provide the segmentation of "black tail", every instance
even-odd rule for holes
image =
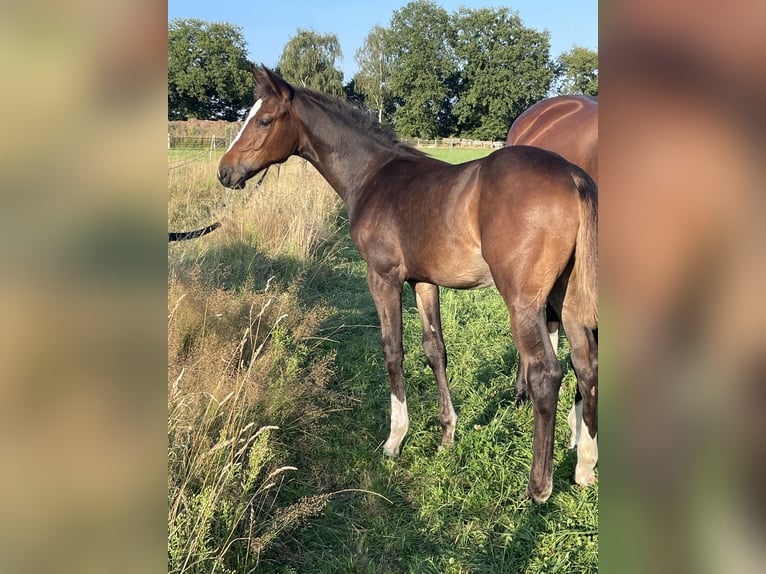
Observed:
[[[186,232],[168,232],[168,242],[187,240],[200,237],[209,233],[221,226],[220,222],[216,222],[208,226],[197,230]]]

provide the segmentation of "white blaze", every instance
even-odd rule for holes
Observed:
[[[242,127],[239,132],[231,143],[227,150],[227,152],[231,150],[241,136],[248,124],[256,114],[259,110],[262,104],[262,99],[258,99],[255,103],[251,109]]]

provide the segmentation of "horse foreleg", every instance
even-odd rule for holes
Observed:
[[[457,417],[452,403],[446,374],[447,356],[443,338],[440,314],[439,292],[437,286],[432,284],[419,282],[413,284],[422,327],[422,344],[427,361],[433,372],[437,382],[439,394],[439,410],[442,433],[440,448],[453,443]]]
[[[391,393],[391,409],[390,434],[383,448],[384,455],[393,457],[397,456],[402,442],[409,429],[409,420],[404,386],[403,371],[402,314],[401,298],[402,283],[368,269],[368,285],[377,309],[381,326],[381,342],[385,365],[389,377]]]

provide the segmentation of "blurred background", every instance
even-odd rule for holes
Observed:
[[[766,270],[764,258],[764,131],[766,116],[766,80],[761,63],[766,52],[766,4],[748,0],[668,3],[646,0],[601,3],[600,10],[600,252],[600,308],[605,323],[601,340],[600,562],[606,572],[758,572],[766,567],[764,518],[766,361],[761,301]]]
[[[167,17],[164,4],[141,0],[50,2],[5,2],[0,9],[0,68],[4,114],[0,153],[3,178],[0,196],[0,309],[2,320],[0,407],[0,506],[0,572],[141,572],[162,568],[166,560],[166,353],[166,261],[164,253],[167,125],[166,108]],[[766,361],[762,298],[765,275],[764,192],[766,4],[753,0],[614,1],[600,3],[601,192],[600,196],[601,339],[600,557],[603,572],[760,572],[764,570],[766,447]]]
[[[165,492],[166,445],[165,258],[166,116],[166,20],[164,3],[90,0],[11,2],[0,5],[0,74],[2,78],[3,129],[0,141],[1,188],[0,198],[0,314],[2,321],[0,404],[0,507],[0,572],[150,572],[166,563]]]

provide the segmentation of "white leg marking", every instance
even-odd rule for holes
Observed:
[[[571,435],[569,448],[573,448],[578,445],[581,433],[583,410],[583,402],[580,400],[574,404],[569,413],[567,419],[568,424],[572,434]]]
[[[258,99],[255,103],[251,109],[242,127],[236,136],[227,149],[227,152],[231,150],[232,148],[240,138],[246,127],[250,121],[256,114],[260,108],[262,104],[262,99]]]
[[[399,401],[395,395],[391,393],[391,419],[390,434],[384,446],[384,455],[392,457],[398,456],[401,443],[408,431],[409,426],[409,422],[406,399]]]
[[[550,332],[549,333],[549,338],[551,342],[551,344],[555,354],[557,354],[558,350],[559,334],[559,330],[557,327],[554,331]]]
[[[597,434],[595,437],[591,437],[587,424],[583,422],[581,434],[577,448],[577,456],[578,460],[575,472],[575,482],[581,486],[587,486],[595,482],[596,479],[594,470],[597,463],[598,457]]]

